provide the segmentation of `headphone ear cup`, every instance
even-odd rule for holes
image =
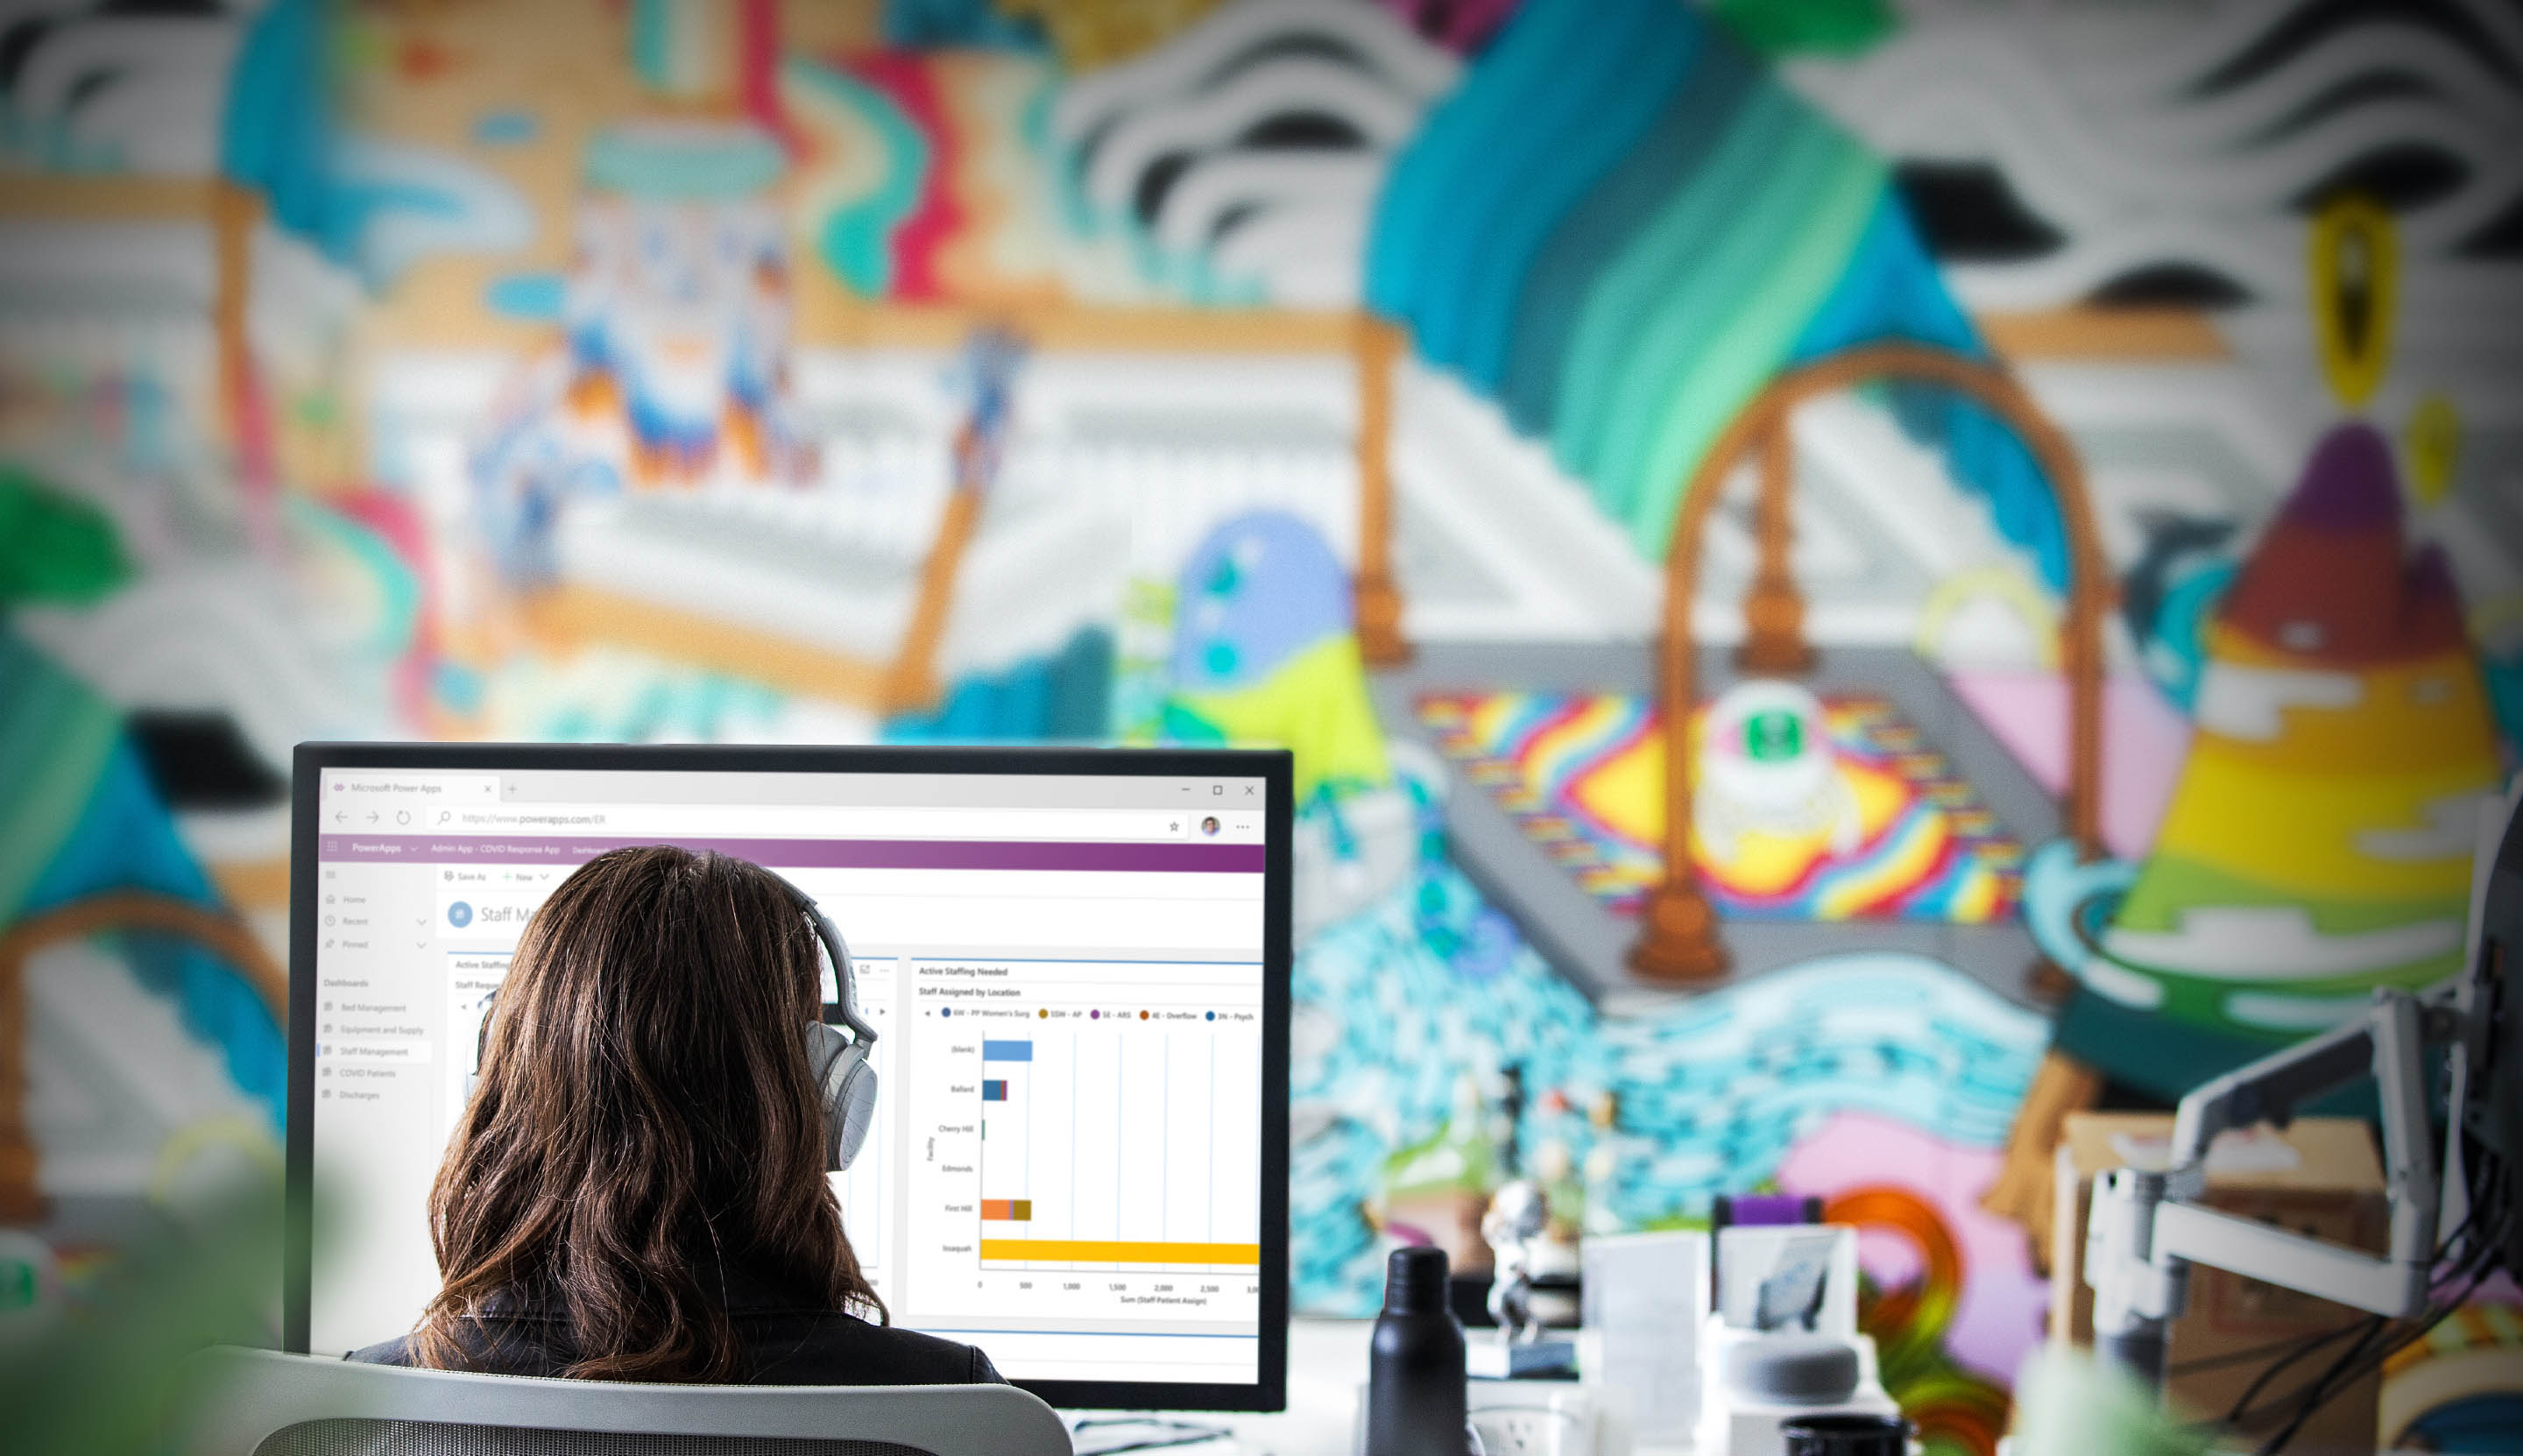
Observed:
[[[821,1023],[807,1024],[808,1061],[817,1081],[824,1122],[828,1170],[844,1172],[853,1162],[872,1127],[879,1081],[867,1058],[867,1048],[843,1036],[836,1028]]]
[[[873,1127],[878,1096],[878,1077],[873,1067],[866,1062],[863,1049],[853,1046],[847,1056],[852,1065],[838,1093],[827,1107],[829,1133],[828,1165],[832,1171],[845,1171],[853,1164]]]

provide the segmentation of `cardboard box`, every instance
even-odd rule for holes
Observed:
[[[2282,1132],[2266,1126],[2226,1136],[2211,1151],[2207,1202],[2222,1211],[2279,1224],[2291,1231],[2378,1254],[2387,1246],[2389,1220],[2382,1168],[2366,1124],[2356,1119],[2306,1118]],[[2188,1311],[2170,1330],[2166,1358],[2168,1402],[2192,1416],[2221,1416],[2293,1339],[2340,1328],[2362,1317],[2361,1311],[2204,1265],[2192,1265]],[[2078,1345],[2091,1343],[2092,1293],[2081,1267],[2092,1182],[2104,1170],[2131,1164],[2161,1166],[2167,1156],[2172,1118],[2164,1114],[2082,1113],[2070,1116],[2056,1156],[2057,1198],[2051,1244],[2053,1277],[2050,1338]],[[2381,1375],[2376,1371],[2326,1404],[2288,1447],[2291,1453],[2375,1452]],[[2300,1387],[2335,1359],[2344,1341],[2298,1362],[2264,1388],[2256,1405]],[[2281,1421],[2244,1427],[2247,1436],[2266,1436]]]

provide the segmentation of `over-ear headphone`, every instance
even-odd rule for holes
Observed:
[[[873,1125],[880,1080],[868,1057],[878,1034],[856,1013],[854,968],[842,933],[812,898],[784,878],[780,881],[794,906],[809,919],[833,969],[836,1000],[823,1004],[820,1021],[808,1023],[805,1031],[808,1065],[819,1092],[824,1118],[827,1168],[842,1172],[852,1164]],[[497,998],[486,1010],[477,1035],[476,1073],[485,1059]]]
[[[855,1159],[872,1126],[880,1082],[868,1057],[878,1034],[858,1015],[855,1007],[854,967],[840,931],[811,897],[784,879],[783,883],[794,903],[813,924],[833,971],[836,1000],[823,1007],[822,1020],[806,1027],[808,1061],[823,1099],[828,1169],[845,1171]],[[851,1035],[845,1039],[836,1027],[846,1026]]]

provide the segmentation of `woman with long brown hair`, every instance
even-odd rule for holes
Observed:
[[[442,1288],[411,1335],[356,1352],[354,1360],[499,1373],[648,1382],[893,1385],[995,1382],[999,1376],[977,1349],[885,1326],[886,1312],[857,1264],[828,1179],[824,1113],[804,1035],[822,1010],[819,939],[784,882],[758,865],[654,845],[609,851],[567,877],[526,925],[492,1015],[477,1088],[457,1124],[428,1202]]]

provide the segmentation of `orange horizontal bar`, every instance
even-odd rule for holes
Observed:
[[[994,324],[1015,331],[1034,352],[1129,351],[1205,353],[1284,352],[1347,353],[1357,347],[1361,318],[1356,311],[1234,307],[1101,306],[1046,298],[945,304],[876,303],[853,297],[829,269],[799,268],[792,279],[793,335],[802,346],[829,348],[901,347],[950,349],[960,347],[977,327]]]
[[[208,179],[124,175],[42,174],[19,172],[9,175],[0,190],[0,216],[28,219],[123,222],[152,220],[208,221],[213,216],[219,183]]]
[[[523,616],[530,633],[562,654],[592,643],[625,646],[650,655],[706,668],[799,694],[885,709],[886,665],[853,658],[754,626],[718,619],[679,607],[660,605],[597,588],[564,586],[540,589],[523,598]]]
[[[2223,335],[2206,311],[2176,307],[2109,307],[2077,305],[2048,310],[1980,314],[1974,320],[1994,351],[2011,361],[2094,359],[2142,361],[2219,360],[2232,356]]]
[[[983,1199],[980,1203],[980,1217],[986,1221],[1030,1221],[1031,1204],[1029,1199]]]
[[[1109,1241],[998,1240],[980,1239],[978,1257],[984,1261],[1179,1264],[1259,1266],[1259,1244],[1180,1243]]]

